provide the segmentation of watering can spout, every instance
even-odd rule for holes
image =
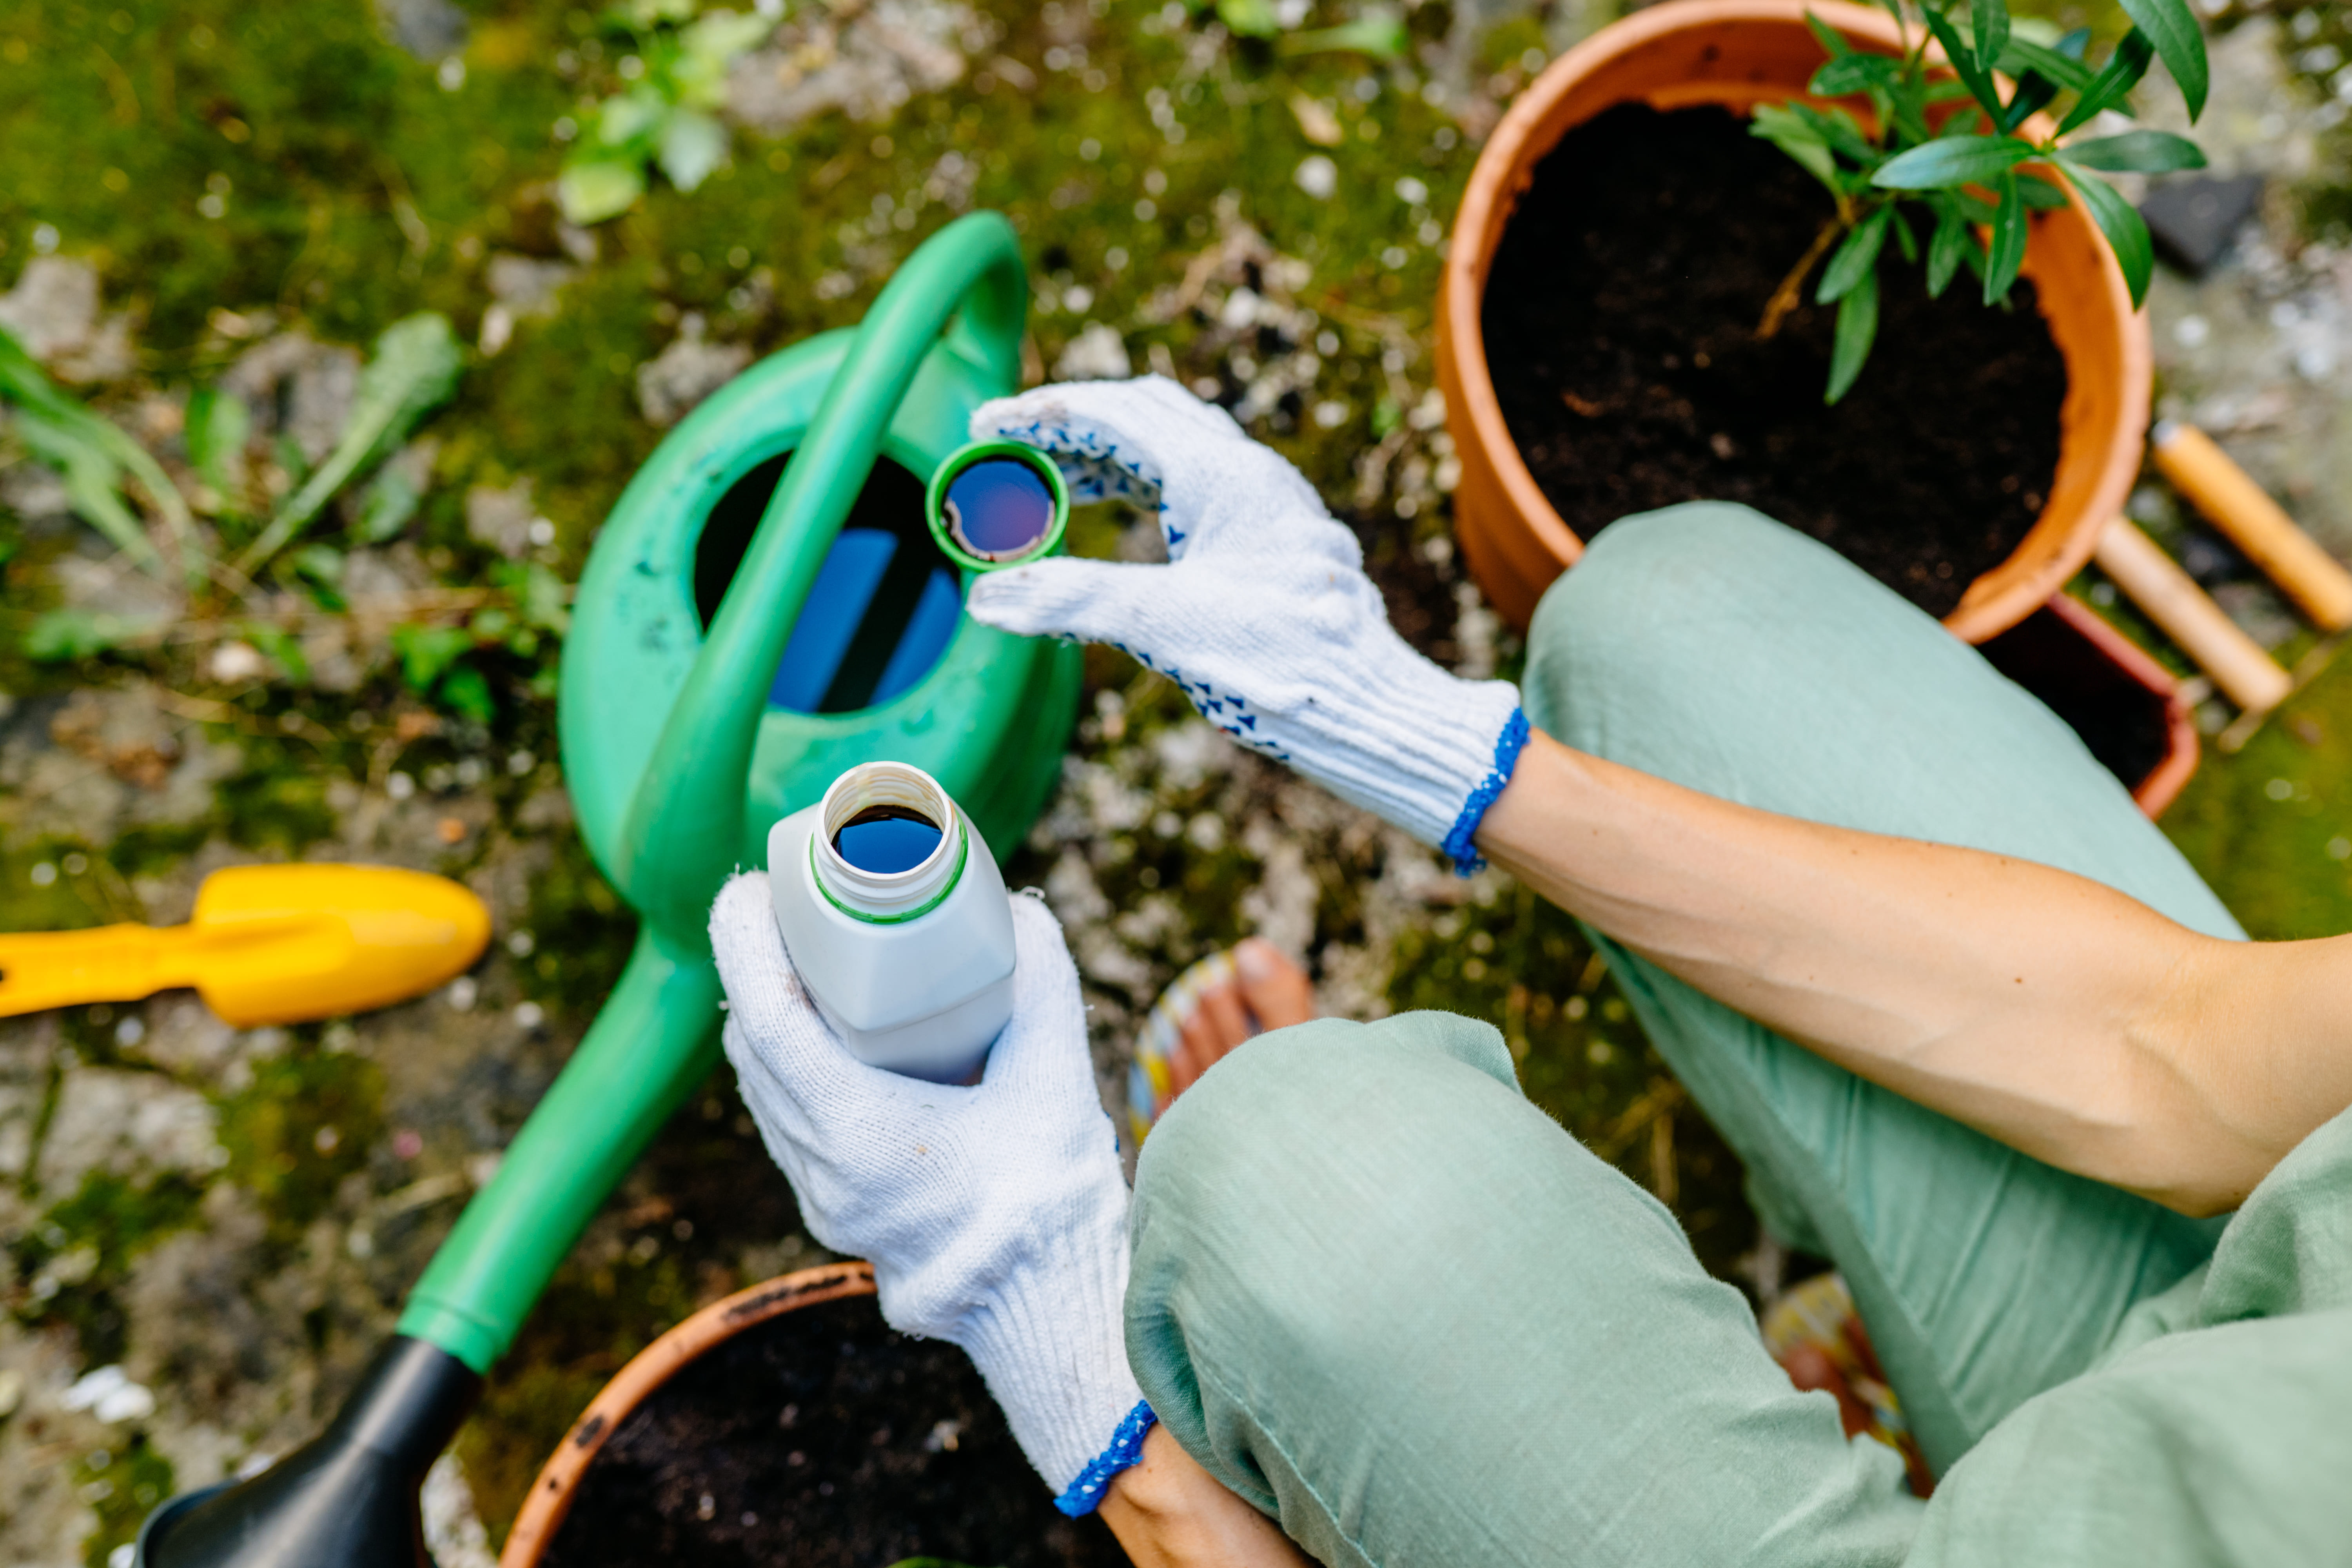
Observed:
[[[396,1334],[380,1352],[332,1424],[318,1437],[250,1479],[184,1497],[150,1518],[134,1552],[139,1568],[433,1568],[423,1533],[418,1491],[425,1473],[474,1405],[483,1379],[451,1354],[425,1341]]]

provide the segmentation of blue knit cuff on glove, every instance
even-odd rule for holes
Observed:
[[[1113,1477],[1140,1461],[1143,1441],[1158,1418],[1148,1403],[1139,1401],[1120,1423],[1106,1450],[1088,1464],[1055,1500],[1055,1507],[1065,1515],[1076,1519],[1097,1509]]]
[[[1475,837],[1485,815],[1507,785],[1531,731],[1523,710],[1515,709],[1496,740],[1493,770],[1469,795],[1458,817],[1440,847],[1454,861],[1456,874],[1465,878],[1483,868],[1486,863],[1475,848]]]

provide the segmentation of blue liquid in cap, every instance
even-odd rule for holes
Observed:
[[[906,807],[876,805],[860,811],[833,835],[832,845],[846,863],[868,874],[884,875],[906,872],[921,865],[936,850],[943,836],[941,828],[928,818]]]
[[[1054,497],[1044,477],[1031,464],[1018,458],[982,458],[959,471],[947,486],[941,509],[950,537],[971,554],[991,561],[1016,559],[1039,546],[1050,531],[1055,517]]]

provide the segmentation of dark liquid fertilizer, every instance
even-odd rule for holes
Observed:
[[[1964,269],[1938,301],[1927,299],[1921,268],[1901,260],[1891,237],[1880,264],[1883,309],[1874,349],[1859,380],[1835,408],[1822,406],[1836,307],[1812,304],[1820,263],[1773,339],[1756,338],[1767,301],[1833,212],[1828,194],[1808,174],[1725,110],[1657,110],[1624,104],[1570,132],[1536,169],[1497,247],[1484,300],[1483,334],[1494,384],[1511,435],[1547,499],[1583,540],[1625,515],[1695,500],[1739,501],[1820,539],[1934,616],[1948,614],[1972,580],[2010,555],[2040,514],[2055,470],[2067,371],[2037,311],[2032,286],[2021,280],[2006,310],[1982,305],[1980,283]]]
[[[1017,458],[987,458],[973,462],[950,479],[942,500],[941,514],[957,543],[984,560],[1013,560],[1034,549],[1051,531],[1055,510],[1053,495],[1043,476],[1031,464]]]
[[[863,871],[877,875],[905,872],[921,865],[936,849],[943,836],[941,828],[929,818],[908,808],[892,805],[877,805],[862,809],[833,835],[832,845],[846,862]]]
[[[680,1371],[627,1417],[583,1472],[577,1499],[544,1554],[551,1568],[884,1568],[914,1556],[991,1568],[1113,1568],[1128,1561],[1101,1521],[1061,1516],[966,1355],[948,1343],[906,1338],[887,1328],[873,1298],[860,1296],[786,1312],[739,1334]]]

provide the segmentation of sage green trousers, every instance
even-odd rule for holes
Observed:
[[[1326,1564],[1726,1564],[2352,1563],[2352,1112],[2284,1163],[2225,1230],[2041,1164],[1828,1064],[1604,941],[1614,971],[1653,1041],[1747,1165],[1757,1203],[1776,1232],[1837,1262],[1940,1484],[1931,1504],[1908,1495],[1895,1455],[1867,1438],[1845,1439],[1830,1395],[1797,1393],[1763,1350],[1745,1299],[1702,1272],[1670,1213],[1522,1099],[1501,1037],[1487,1024],[1429,1012],[1364,1026],[1329,1019],[1261,1037],[1209,1071],[1160,1122],[1139,1161],[1127,1321],[1129,1360],[1152,1406],[1186,1450]],[[1822,547],[1741,507],[1696,504],[1619,521],[1546,596],[1533,627],[1524,699],[1531,721],[1565,742],[1720,796],[1822,822],[2000,851],[2094,877],[2202,931],[2242,934],[2200,879],[2063,724],[1928,618]]]

